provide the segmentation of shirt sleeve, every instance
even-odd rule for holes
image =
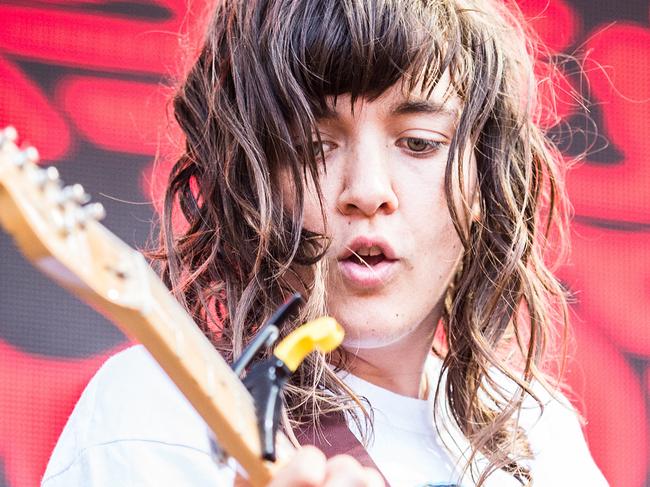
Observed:
[[[64,487],[77,486],[100,487],[122,486],[126,487],[163,486],[201,486],[230,487],[234,485],[235,472],[232,468],[215,463],[211,456],[203,452],[180,445],[172,445],[153,441],[123,440],[110,443],[90,446],[79,452],[71,463],[59,472],[54,472],[44,478],[40,487]]]
[[[41,483],[42,487],[82,486],[86,487],[131,486],[201,486],[232,487],[235,475],[234,461],[226,467],[213,461],[213,444],[208,426],[148,353],[140,345],[125,350],[110,358],[90,381],[73,410],[51,456]]]

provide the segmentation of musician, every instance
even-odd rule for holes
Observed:
[[[222,0],[217,6],[199,56],[174,98],[175,118],[185,134],[185,151],[172,169],[166,194],[160,251],[153,254],[168,285],[227,361],[235,360],[276,307],[297,290],[307,301],[283,335],[305,320],[332,314],[347,332],[342,348],[328,356],[312,354],[291,379],[284,396],[283,431],[291,438],[315,442],[331,428],[324,418],[343,417],[346,432],[363,445],[359,454],[325,457],[322,445],[302,448],[272,481],[273,486],[498,486],[606,485],[586,446],[578,417],[545,367],[556,336],[563,335],[568,320],[564,290],[549,269],[549,247],[560,248],[566,209],[559,156],[538,125],[540,110],[533,71],[536,48],[516,15],[516,6],[486,0]],[[206,425],[142,347],[135,346],[110,359],[87,386],[60,439],[44,475],[43,486],[164,485],[233,485],[237,466],[216,464]]]

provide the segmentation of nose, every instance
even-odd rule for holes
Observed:
[[[390,173],[389,160],[377,143],[369,149],[367,143],[364,147],[358,147],[346,158],[341,190],[337,200],[337,207],[341,213],[347,216],[357,215],[371,217],[378,213],[389,214],[397,210],[399,203],[398,198],[393,186],[393,178]]]

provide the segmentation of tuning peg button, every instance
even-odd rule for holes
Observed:
[[[59,200],[59,204],[64,204],[69,201],[72,201],[82,205],[87,204],[90,200],[90,196],[85,190],[81,184],[73,184],[75,185],[65,186],[61,192]]]
[[[38,151],[35,147],[30,146],[24,150],[19,152],[14,156],[13,163],[18,167],[22,169],[29,163],[34,164],[38,162],[40,157]]]
[[[59,172],[57,168],[53,166],[50,166],[45,169],[45,173],[47,181],[52,182],[56,182],[60,180],[60,176]]]
[[[67,216],[66,226],[70,233],[76,228],[85,229],[88,222],[92,220],[97,221],[102,220],[106,215],[106,211],[101,203],[92,203],[85,206],[78,206],[65,212]]]
[[[36,169],[33,176],[35,184],[42,190],[50,183],[61,184],[59,171],[54,166],[50,166],[44,169]]]
[[[27,161],[35,164],[40,160],[40,156],[38,151],[35,147],[31,146],[26,148],[23,152]]]
[[[7,141],[11,142],[15,142],[17,140],[18,136],[16,129],[12,126],[6,126],[0,133],[0,147],[2,147]]]
[[[83,212],[85,217],[89,219],[94,219],[92,220],[100,221],[104,219],[106,215],[106,211],[104,207],[101,203],[95,202],[82,207]]]

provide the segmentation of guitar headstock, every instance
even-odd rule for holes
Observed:
[[[89,297],[87,293],[96,294],[97,298],[130,307],[135,306],[126,292],[134,287],[134,260],[140,255],[129,247],[98,223],[106,215],[102,203],[90,203],[90,197],[80,184],[64,185],[55,167],[40,168],[38,151],[34,147],[20,148],[16,143],[18,135],[14,127],[8,127],[0,131],[0,223],[13,238],[25,256],[56,281],[83,297]]]

